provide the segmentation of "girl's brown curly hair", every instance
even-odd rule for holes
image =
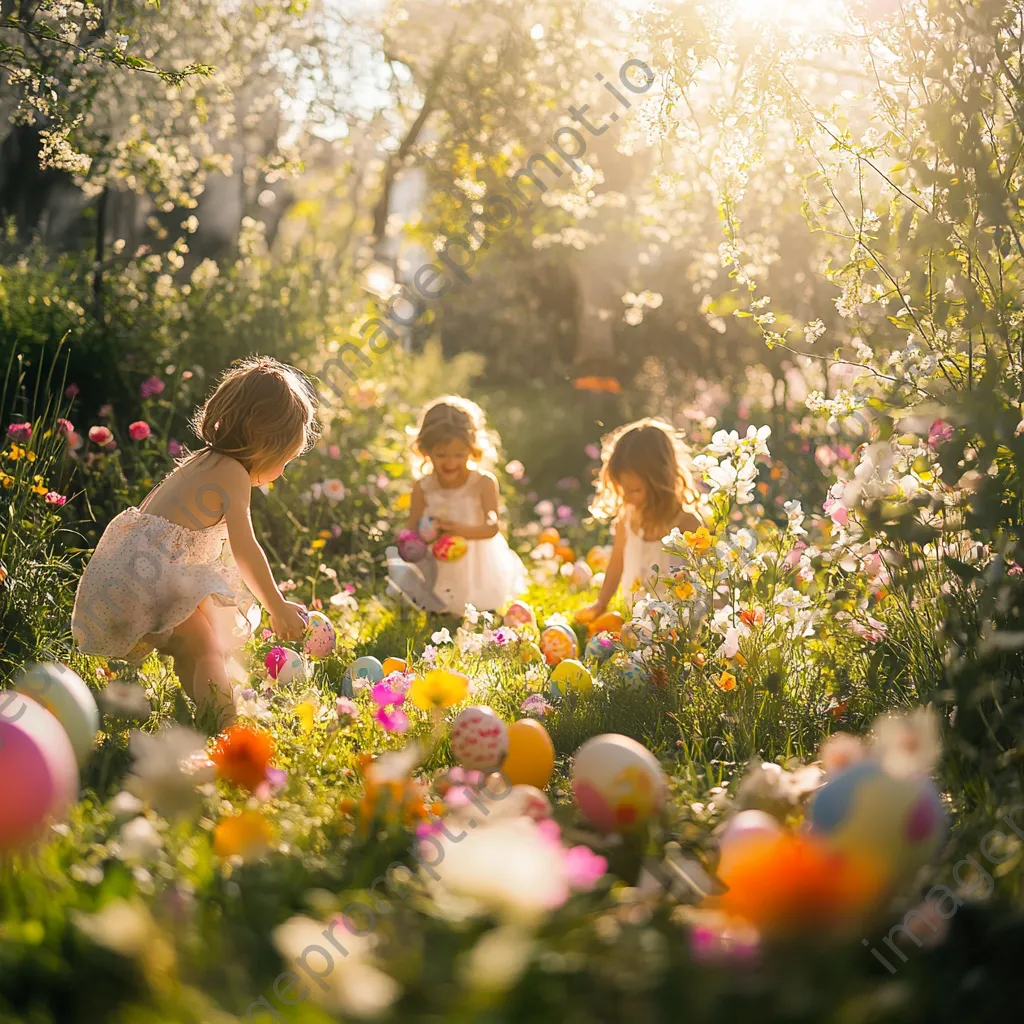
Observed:
[[[640,513],[640,525],[647,540],[659,537],[670,531],[683,509],[699,517],[696,507],[700,497],[693,480],[689,451],[676,431],[667,423],[661,420],[649,418],[621,426],[602,438],[602,464],[597,483],[597,493],[590,510],[597,518],[613,518],[619,515],[623,507],[621,476],[624,472],[636,473],[647,489],[647,499]]]

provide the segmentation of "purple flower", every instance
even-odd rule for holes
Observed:
[[[139,391],[141,397],[145,399],[159,394],[163,392],[165,388],[165,383],[158,377],[152,376],[141,383]]]
[[[504,646],[518,638],[512,629],[505,627],[500,627],[492,632],[490,638],[492,643],[500,646]]]
[[[405,695],[408,691],[412,682],[416,678],[415,673],[409,672],[396,671],[386,675],[381,685],[388,684],[393,691]]]
[[[555,486],[557,490],[565,491],[569,490],[573,490],[579,487],[579,480],[574,477],[565,477],[558,480]]]
[[[953,426],[940,419],[936,419],[931,426],[928,437],[928,445],[933,448],[937,448],[943,443],[949,440],[953,434]]]
[[[74,399],[80,392],[78,385],[74,383],[70,383],[65,389],[65,396],[70,399]]]
[[[7,433],[9,438],[16,442],[26,443],[31,436],[32,428],[30,423],[13,423],[8,426]]]
[[[526,714],[536,714],[542,717],[554,708],[541,694],[532,694],[525,698],[520,707],[522,712]]]
[[[173,458],[177,457],[183,453],[183,446],[175,439],[172,438],[168,440],[167,447],[168,455]]]
[[[565,504],[558,506],[557,511],[558,520],[565,522],[564,521],[573,517],[573,509]]]

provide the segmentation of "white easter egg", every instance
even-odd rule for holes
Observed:
[[[14,684],[17,691],[33,699],[53,715],[67,733],[79,764],[83,764],[91,752],[100,721],[98,707],[90,689],[76,673],[66,666],[56,663],[30,665],[23,670]]]
[[[452,756],[465,768],[473,770],[484,770],[496,767],[502,763],[508,750],[508,731],[506,725],[491,708],[484,706],[472,706],[462,711],[453,722],[451,733]]]
[[[667,781],[659,763],[652,753],[633,739],[619,734],[604,734],[592,738],[583,744],[575,754],[572,772],[572,789],[580,809],[589,822],[603,833],[627,832],[641,827],[661,809],[667,796]]]

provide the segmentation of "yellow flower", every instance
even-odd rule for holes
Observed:
[[[37,475],[33,477],[34,485],[31,489],[33,493],[40,495],[45,495],[49,489],[42,476]]]
[[[321,530],[318,535],[321,538],[325,540],[330,539],[332,533],[328,530]]]
[[[411,504],[411,495],[409,492],[405,492],[398,496],[396,503],[396,510],[401,511],[407,510]]]
[[[695,592],[694,587],[688,582],[684,581],[676,585],[674,592],[677,598],[684,601],[692,597]]]
[[[466,699],[469,688],[469,679],[465,675],[445,670],[433,670],[420,677],[416,678],[411,685],[409,692],[412,702],[418,707],[425,710],[433,708],[448,708]]]
[[[734,656],[732,660],[737,664],[743,666],[747,664],[747,660],[741,653],[737,652]]]
[[[273,838],[273,830],[271,825],[258,811],[246,810],[236,816],[222,820],[214,830],[214,850],[220,857],[228,857],[236,855],[247,856],[260,853],[269,846]]]
[[[728,671],[724,671],[716,682],[717,687],[724,691],[729,691],[736,687],[736,676]]]
[[[294,711],[299,720],[303,732],[308,733],[312,731],[317,709],[311,701],[305,701],[295,706]]]
[[[24,457],[25,453],[25,450],[16,444],[12,444],[10,449],[6,454],[7,458],[13,461],[17,461]]]
[[[321,537],[312,541],[310,547],[314,551],[324,548],[326,544],[326,540]]]
[[[712,546],[713,538],[706,527],[700,527],[697,531],[693,532],[689,531],[684,531],[684,539],[687,545],[699,553],[707,550]]]
[[[14,483],[14,477],[0,471],[0,485],[8,489],[12,487]]]

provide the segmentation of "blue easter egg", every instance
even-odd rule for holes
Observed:
[[[342,682],[344,695],[350,697],[354,696],[355,682],[359,681],[364,685],[373,685],[385,678],[382,664],[377,658],[370,656],[362,656],[354,661],[345,672]]]
[[[617,648],[609,632],[601,632],[590,638],[585,649],[585,658],[594,660],[600,665],[610,658]]]

